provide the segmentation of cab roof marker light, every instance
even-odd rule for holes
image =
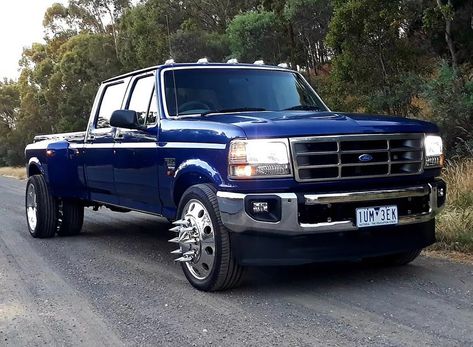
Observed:
[[[287,63],[282,63],[278,64],[278,67],[287,69],[289,67]]]
[[[205,56],[204,58],[200,58],[197,62],[197,63],[204,64],[209,62],[207,58]]]
[[[265,65],[265,64],[264,60],[256,60],[254,63],[254,65]]]
[[[227,62],[227,64],[238,64],[238,60],[235,58],[231,58],[233,59],[229,59]]]
[[[175,63],[175,60],[171,58],[172,59],[169,59],[165,61],[165,65],[170,65]]]

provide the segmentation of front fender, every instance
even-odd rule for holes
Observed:
[[[223,181],[222,176],[217,169],[208,163],[199,159],[191,159],[181,163],[175,172],[173,181],[171,185],[171,196],[173,196],[174,203],[177,207],[184,191],[195,184],[209,183],[217,187],[222,185]]]

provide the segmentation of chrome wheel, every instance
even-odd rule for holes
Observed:
[[[27,218],[28,224],[31,230],[34,232],[36,228],[37,224],[37,197],[35,188],[33,184],[31,184],[28,186],[26,202],[27,212]]]
[[[196,199],[192,199],[187,202],[181,214],[181,219],[173,223],[177,225],[170,230],[179,234],[178,236],[168,241],[179,244],[179,248],[171,253],[181,255],[176,261],[184,263],[191,275],[199,280],[204,280],[210,275],[214,266],[216,253],[214,229],[210,215],[204,205]]]

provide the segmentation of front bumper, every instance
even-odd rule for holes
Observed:
[[[217,195],[222,223],[230,230],[237,233],[248,232],[261,232],[282,235],[301,235],[342,232],[358,230],[355,221],[355,215],[350,212],[343,214],[346,218],[332,221],[329,217],[325,222],[308,223],[301,218],[302,210],[306,209],[311,206],[324,206],[329,209],[338,204],[339,209],[345,206],[351,209],[355,206],[364,206],[368,204],[372,206],[381,205],[389,202],[394,204],[403,199],[411,200],[416,198],[423,199],[428,202],[428,206],[417,213],[412,213],[408,209],[404,215],[400,215],[396,226],[403,226],[431,221],[443,207],[445,201],[446,187],[444,182],[440,179],[429,183],[412,186],[377,190],[348,191],[342,192],[318,194],[307,193],[299,194],[293,193],[247,194],[219,191]],[[259,199],[275,199],[278,203],[278,220],[274,222],[254,219],[248,212],[248,200]]]

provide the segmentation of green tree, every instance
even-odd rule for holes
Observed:
[[[17,83],[13,81],[4,80],[2,83],[0,80],[0,166],[12,166],[20,164],[22,161],[21,152],[17,153],[14,149],[14,139],[20,106],[19,91],[19,87]]]
[[[288,46],[285,40],[284,24],[279,19],[274,12],[268,11],[253,11],[237,15],[228,27],[227,31],[230,47],[233,55],[239,59],[246,62],[252,62],[258,59],[263,59],[269,63],[276,64],[287,60],[288,54]]]
[[[9,80],[4,80],[2,83],[0,80],[0,123],[3,125],[4,129],[14,129],[17,121],[20,103],[19,100],[19,88],[17,83],[13,81]]]
[[[184,11],[179,2],[164,0],[148,0],[127,11],[120,21],[120,27],[119,44],[121,48],[120,53],[120,60],[125,68],[125,70],[131,70],[161,64],[171,56],[169,45],[170,41],[170,35],[180,29],[186,17]]]
[[[296,52],[292,57],[298,65],[312,69],[316,72],[316,69],[329,62],[329,50],[324,43],[327,35],[332,14],[331,0],[287,0],[284,9],[284,17],[290,25],[292,39],[296,48]]]
[[[456,70],[462,63],[473,63],[473,2],[470,0],[430,0],[423,13],[423,25],[432,47],[436,54],[444,58],[448,57],[449,61]]]
[[[131,0],[69,0],[67,7],[58,3],[53,4],[46,12],[44,17],[43,24],[49,34],[55,36],[72,35],[84,32],[102,34],[111,34],[114,40],[114,48],[118,54],[118,31],[119,27],[117,22],[126,10],[130,9],[131,5]]]
[[[259,0],[183,0],[182,3],[187,12],[187,18],[191,18],[199,25],[200,29],[212,32],[217,32],[221,34],[225,33],[228,26],[235,16],[247,11],[256,10],[259,3]]]
[[[409,20],[413,12],[422,10],[402,0],[365,0],[349,1],[335,0],[334,5],[335,12],[331,22],[327,41],[334,51],[334,57],[332,61],[333,70],[331,77],[335,93],[338,97],[335,103],[344,108],[404,115],[414,115],[418,114],[418,108],[413,105],[412,101],[420,92],[420,84],[419,77],[429,71],[424,62],[425,52],[415,45],[415,41],[410,39],[410,33],[411,24]],[[351,100],[347,108],[345,100]]]
[[[178,62],[195,62],[200,58],[207,57],[210,61],[221,62],[225,60],[230,54],[230,52],[227,39],[225,35],[214,32],[207,32],[200,30],[184,30],[180,29],[170,36],[173,58]]]

